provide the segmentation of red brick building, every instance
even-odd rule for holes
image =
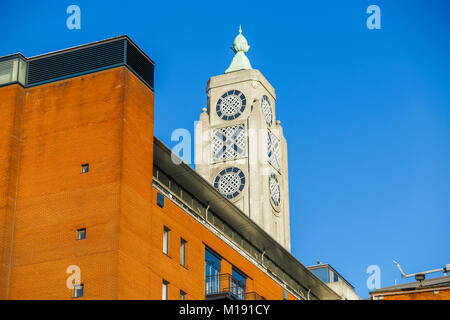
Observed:
[[[219,299],[340,299],[338,295],[186,164],[176,165],[171,160],[171,151],[153,136],[154,106],[153,61],[127,37],[123,36],[27,59],[20,54],[0,58],[0,142],[1,146],[0,207],[0,299]],[[78,280],[68,281],[74,268],[80,271]]]
[[[391,286],[378,289],[370,293],[372,300],[450,300],[450,276],[442,276],[444,277],[431,278],[426,280]]]

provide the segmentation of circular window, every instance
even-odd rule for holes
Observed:
[[[261,106],[267,125],[270,126],[272,125],[272,119],[273,115],[272,114],[272,110],[268,97],[264,95],[261,101]]]
[[[280,188],[277,176],[273,173],[272,172],[269,178],[269,184],[271,200],[273,204],[275,207],[279,207],[280,205],[281,198],[280,193]]]
[[[246,105],[246,99],[243,93],[237,90],[231,90],[224,94],[218,101],[216,106],[216,110],[217,114],[221,119],[226,120],[232,120],[240,116],[244,110]]]
[[[216,177],[214,181],[214,187],[223,195],[227,198],[230,199],[237,197],[242,191],[245,185],[245,176],[243,172],[238,168],[234,167],[230,167],[221,171]]]

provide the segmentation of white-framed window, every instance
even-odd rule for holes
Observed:
[[[77,229],[77,236],[76,240],[82,240],[86,238],[86,228],[80,228],[82,229]]]
[[[180,263],[182,266],[186,266],[186,251],[187,241],[182,238],[180,240]]]
[[[84,292],[84,284],[75,284],[73,288],[73,298],[79,298],[83,296]]]
[[[170,229],[165,226],[164,225],[163,232],[163,253],[169,255],[169,239]]]
[[[168,300],[168,296],[169,282],[167,280],[163,279],[162,286],[162,300]]]

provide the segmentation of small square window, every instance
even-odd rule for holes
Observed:
[[[78,229],[77,232],[77,238],[75,239],[79,240],[82,240],[86,238],[86,228],[81,228],[83,229]]]
[[[162,208],[164,207],[164,196],[160,193],[158,191],[157,196],[157,205]]]
[[[78,285],[74,285],[73,294],[73,298],[79,298],[83,296],[84,286],[84,284],[76,284]]]
[[[89,164],[82,164],[82,169],[81,173],[83,174],[84,173],[88,173],[89,171]]]

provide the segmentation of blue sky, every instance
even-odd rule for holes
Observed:
[[[129,35],[156,63],[155,85],[156,89],[155,134],[171,147],[176,143],[170,141],[172,131],[177,128],[193,129],[193,124],[206,104],[205,87],[209,77],[223,73],[234,56],[230,48],[240,23],[251,47],[248,56],[254,68],[260,70],[277,90],[277,117],[281,122],[288,142],[292,252],[305,265],[314,264],[316,260],[330,263],[353,285],[362,297],[368,296],[366,267],[380,265],[382,287],[403,282],[391,259],[399,261],[407,273],[439,268],[450,261],[450,19],[450,3],[444,0],[352,1],[199,1],[195,2],[161,1],[74,1],[30,2],[2,1],[0,5],[0,26],[2,33],[0,56],[16,52],[31,56],[124,34]],[[381,7],[381,30],[368,30],[366,8],[373,3]],[[71,3],[81,7],[81,30],[68,30],[66,9]]]

